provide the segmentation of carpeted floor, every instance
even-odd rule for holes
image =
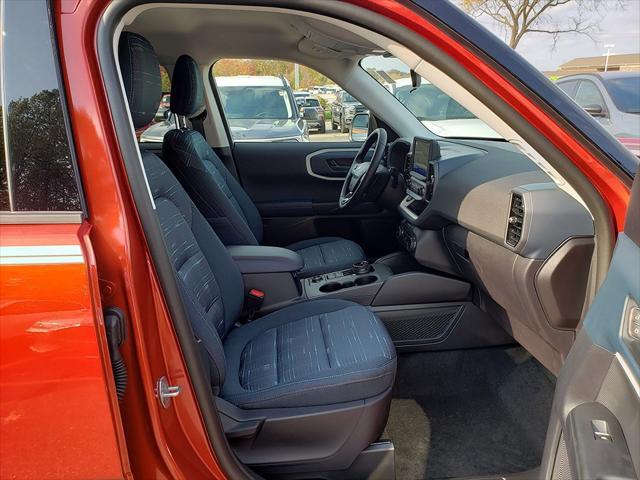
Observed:
[[[395,446],[396,477],[403,480],[426,479],[518,472],[536,467],[540,464],[554,389],[553,377],[522,348],[491,348],[459,351],[403,354],[399,356],[398,370],[389,420],[383,437],[392,440]]]

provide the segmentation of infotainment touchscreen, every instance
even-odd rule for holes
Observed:
[[[425,178],[430,176],[429,167],[431,161],[437,159],[440,155],[439,144],[434,140],[419,137],[415,137],[413,141],[411,160],[411,166],[410,171],[416,176]]]
[[[439,145],[436,141],[428,139],[416,137],[413,141],[412,149],[409,158],[408,172],[409,176],[406,180],[406,191],[408,195],[416,200],[421,200],[428,201],[433,190],[434,174],[434,160],[440,157]]]
[[[428,177],[429,160],[433,157],[431,157],[432,140],[429,140],[415,137],[413,147],[413,154],[412,171],[423,177]]]

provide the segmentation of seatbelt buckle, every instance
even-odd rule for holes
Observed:
[[[258,289],[252,288],[247,293],[245,297],[245,301],[244,308],[246,315],[248,321],[251,321],[254,317],[257,311],[259,311],[264,301],[266,295],[265,292]]]

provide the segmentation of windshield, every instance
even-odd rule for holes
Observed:
[[[287,90],[281,87],[237,86],[227,86],[218,88],[225,113],[228,119],[274,119],[278,120],[293,119],[295,109],[292,108]]]
[[[348,93],[344,91],[343,96],[343,102],[348,103],[360,103],[355,98]]]
[[[456,119],[475,119],[475,116],[457,102],[442,92],[436,87],[431,84],[422,84],[415,89],[411,86],[398,87],[395,92],[395,96],[420,120],[434,121]]]
[[[604,79],[604,83],[607,90],[619,110],[626,113],[640,114],[640,75],[633,75],[618,78]]]
[[[361,62],[360,66],[399,100],[428,130],[437,135],[444,137],[496,139],[502,139],[501,136],[459,103],[422,77],[419,85],[414,88],[411,80],[409,67],[400,60],[394,57],[378,55],[373,55],[364,58]]]

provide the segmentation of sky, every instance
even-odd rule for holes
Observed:
[[[530,62],[540,70],[555,70],[563,63],[577,57],[597,56],[606,53],[605,44],[612,44],[616,45],[610,52],[619,54],[630,53],[640,53],[640,0],[627,0],[624,9],[618,8],[616,0],[601,0],[605,5],[600,14],[590,13],[585,18],[590,21],[601,17],[600,31],[595,33],[594,37],[595,41],[584,35],[572,34],[561,35],[554,49],[551,35],[532,33],[527,34],[519,44],[516,50]],[[552,20],[560,22],[563,16],[568,17],[575,13],[575,6],[571,3],[551,9]],[[505,36],[500,32],[497,24],[492,19],[478,19],[483,25],[504,40]]]

